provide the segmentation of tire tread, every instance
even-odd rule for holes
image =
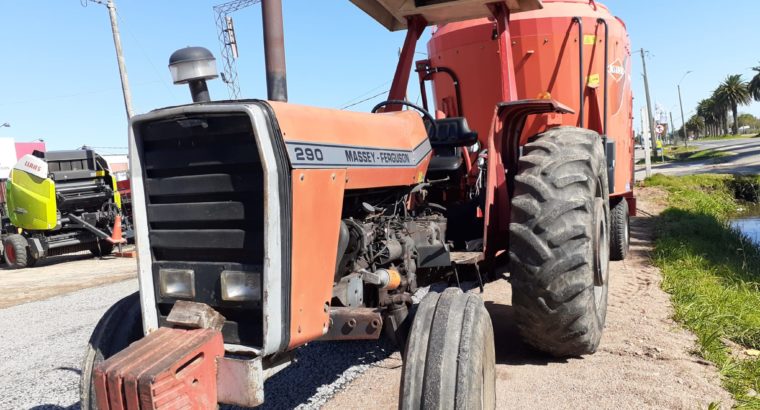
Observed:
[[[529,157],[530,161],[522,162],[515,178],[515,191],[510,229],[510,252],[513,301],[518,329],[525,342],[537,349],[559,357],[576,356],[595,352],[599,344],[603,323],[597,316],[594,300],[594,278],[591,248],[593,240],[594,198],[600,194],[607,200],[606,173],[603,148],[600,137],[592,131],[570,127],[557,127],[539,135],[523,148],[524,155]],[[597,188],[597,181],[602,181],[601,194]]]

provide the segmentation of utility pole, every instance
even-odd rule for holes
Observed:
[[[681,93],[681,88],[680,84],[678,85],[679,101],[681,114],[682,124],[682,136],[685,146],[688,147],[688,139],[686,135],[685,122]]]
[[[645,51],[642,47],[640,51],[643,65],[643,74],[644,78],[648,120],[650,131],[650,150],[645,152],[646,160],[646,176],[651,177],[651,149],[656,147],[655,128],[654,118],[652,112],[650,93],[645,57]]]
[[[132,101],[126,68],[121,42],[117,19],[116,8],[113,0],[108,0],[106,6],[108,8],[113,36],[120,76],[125,106],[128,121],[132,118],[133,114]],[[100,1],[95,1],[100,4],[104,4]]]
[[[681,85],[687,76],[694,71],[689,70],[684,74],[679,82],[677,87],[678,89],[680,109],[681,114],[682,126],[682,136],[684,143],[685,147],[688,147],[688,139],[686,133],[685,122],[685,118],[683,108],[681,92]]]
[[[671,136],[673,139],[673,141],[674,145],[677,145],[676,132],[675,125],[673,121],[672,112],[669,112],[671,132]]]

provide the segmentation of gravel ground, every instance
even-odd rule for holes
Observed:
[[[12,270],[3,265],[0,269],[0,309],[70,293],[83,289],[120,282],[130,279],[136,278],[136,263],[134,259],[120,258],[109,256],[102,259],[96,259],[88,252],[53,257],[42,259],[35,268],[17,269]]]
[[[129,281],[83,290],[45,300],[23,304],[0,310],[0,323],[4,324],[0,339],[0,376],[0,410],[30,409],[41,410],[79,409],[78,389],[82,354],[93,328],[104,312],[117,300],[137,290],[137,280]],[[394,348],[382,342],[335,342],[311,344],[299,350],[296,362],[266,382],[267,403],[261,409],[318,408],[325,404],[333,395],[376,363],[388,358]],[[226,410],[239,409],[226,406]]]
[[[0,321],[3,325],[0,337],[0,409],[14,410],[19,409],[78,409],[78,387],[82,355],[93,327],[105,311],[117,300],[137,290],[137,280],[130,280],[107,286],[92,288],[45,300],[16,306],[0,310]]]

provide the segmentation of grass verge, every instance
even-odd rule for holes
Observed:
[[[714,159],[726,157],[734,154],[723,151],[719,151],[712,149],[707,149],[703,150],[697,151],[682,158],[679,158],[679,161],[692,161],[699,160]]]
[[[675,177],[656,175],[645,181],[645,185],[664,187],[669,193],[669,207],[662,213],[655,248],[655,262],[664,275],[663,288],[672,295],[676,319],[697,335],[699,344],[698,353],[719,367],[724,386],[736,399],[738,408],[760,409],[760,358],[748,355],[752,349],[760,349],[760,248],[749,242],[745,237],[728,226],[727,221],[740,204],[735,199],[736,188],[743,185],[741,181],[728,176],[710,175]],[[760,183],[760,179],[753,177],[746,180]]]

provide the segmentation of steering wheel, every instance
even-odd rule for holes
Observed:
[[[421,107],[415,104],[402,100],[386,100],[376,105],[371,111],[372,114],[376,113],[381,108],[390,105],[401,105],[406,106],[412,108],[420,113],[425,120],[426,130],[428,134],[428,138],[432,140],[434,139],[436,135],[437,129],[435,125],[435,119],[428,111]]]

